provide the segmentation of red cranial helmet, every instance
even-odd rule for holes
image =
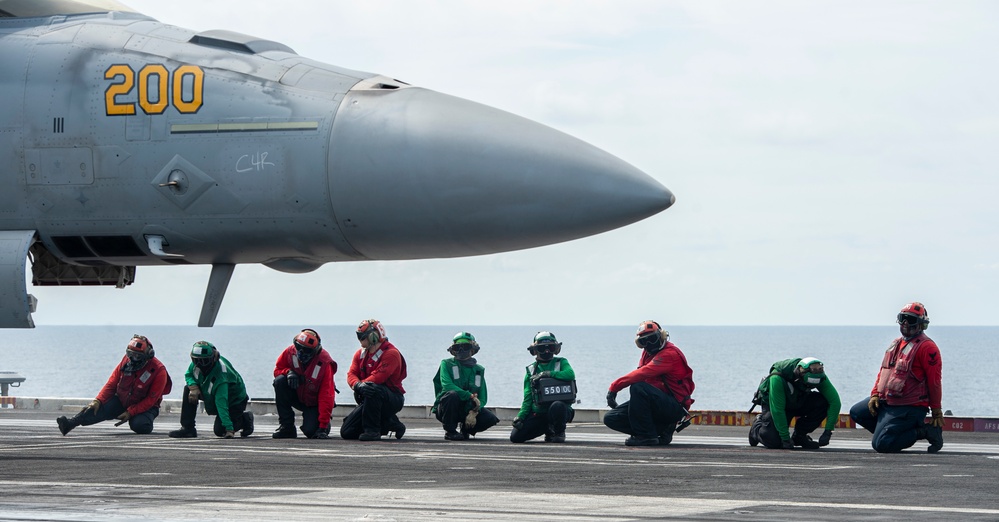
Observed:
[[[293,343],[297,350],[315,352],[320,346],[320,340],[318,334],[313,330],[307,329],[302,331],[294,338]]]
[[[359,341],[367,339],[369,345],[373,345],[387,338],[383,325],[378,321],[374,319],[369,319],[361,322],[356,330],[356,334]]]
[[[897,317],[897,322],[901,325],[919,325],[921,330],[925,330],[929,324],[928,312],[923,304],[919,302],[913,302],[904,306]]]
[[[665,332],[657,322],[649,320],[645,321],[640,324],[636,333],[635,343],[639,347],[646,350],[657,351],[663,347],[668,339],[668,332]]]

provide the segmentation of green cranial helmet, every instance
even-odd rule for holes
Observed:
[[[193,344],[191,352],[191,359],[208,359],[213,358],[217,352],[216,348],[212,343],[205,341],[199,341]]]
[[[545,344],[560,345],[557,339],[553,333],[546,331],[541,331],[536,334],[533,341],[535,345],[543,345]]]
[[[817,387],[826,377],[823,363],[819,360],[813,357],[807,357],[802,359],[798,364],[803,381],[807,385],[811,387]]]
[[[542,331],[537,333],[534,337],[533,343],[527,348],[529,352],[537,357],[542,361],[547,361],[551,360],[553,356],[559,354],[561,349],[562,343],[558,341],[553,333],[546,331]]]
[[[474,337],[471,333],[462,331],[457,333],[453,338],[452,344],[448,349],[449,352],[460,360],[467,360],[476,354],[479,350],[479,346]]]
[[[457,333],[453,338],[452,345],[466,344],[477,344],[475,338],[471,333],[462,331]]]

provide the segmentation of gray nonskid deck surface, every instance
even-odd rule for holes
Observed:
[[[178,415],[162,414],[152,435],[139,436],[110,423],[78,428],[63,438],[56,429],[55,413],[0,410],[0,520],[203,520],[207,519],[272,520],[438,520],[442,518],[489,520],[567,520],[720,519],[765,520],[803,518],[818,520],[869,519],[937,520],[945,517],[972,520],[999,520],[999,504],[994,485],[999,477],[999,439],[993,434],[947,433],[942,453],[926,455],[924,441],[899,455],[879,455],[870,449],[869,436],[861,430],[837,430],[831,445],[819,451],[773,451],[747,446],[744,427],[693,426],[676,436],[670,447],[626,448],[622,436],[596,424],[569,425],[567,444],[509,444],[509,426],[499,426],[468,442],[444,442],[439,424],[431,420],[408,420],[404,439],[365,443],[340,440],[270,439],[277,422],[273,415],[258,416],[253,437],[221,441],[212,435],[210,417],[199,417],[199,439],[169,439],[166,432],[177,427]]]

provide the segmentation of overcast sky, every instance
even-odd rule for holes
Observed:
[[[999,325],[999,243],[996,230],[999,151],[999,4],[988,2],[865,2],[467,1],[154,1],[132,0],[127,4],[163,22],[196,30],[227,29],[280,41],[305,56],[348,68],[377,73],[509,111],[579,137],[642,169],[675,193],[678,202],[665,212],[633,225],[593,237],[532,250],[465,259],[330,264],[308,275],[288,275],[255,265],[237,266],[217,324],[353,324],[370,315],[390,324],[635,324],[649,317],[673,325],[891,324],[900,306],[915,299],[926,304],[935,325]],[[29,288],[40,299],[37,324],[196,324],[209,267],[139,268],[135,284],[126,289]]]

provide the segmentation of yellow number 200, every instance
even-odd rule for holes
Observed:
[[[147,115],[162,114],[171,103],[181,114],[194,114],[203,106],[204,72],[200,67],[191,65],[180,66],[172,73],[173,81],[169,81],[171,75],[166,67],[160,64],[147,64],[137,74],[129,65],[117,64],[109,66],[104,75],[105,79],[111,81],[105,92],[106,116],[127,116],[136,114],[136,102],[120,100],[119,97],[130,95],[135,87],[138,75],[138,104]]]

